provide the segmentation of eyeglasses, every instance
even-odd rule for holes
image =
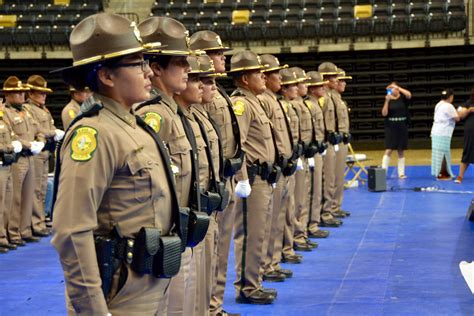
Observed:
[[[132,63],[118,63],[111,66],[111,68],[128,67],[141,67],[141,71],[145,73],[150,70],[149,61],[150,60],[141,60],[143,61]]]

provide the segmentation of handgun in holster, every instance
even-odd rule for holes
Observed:
[[[223,173],[225,178],[228,178],[236,174],[241,168],[243,163],[244,157],[244,151],[240,150],[239,154],[232,158],[226,159],[224,163],[224,169]]]
[[[101,287],[105,298],[107,298],[110,292],[112,284],[113,276],[115,272],[118,268],[120,264],[120,260],[117,259],[115,252],[116,252],[117,240],[113,238],[106,236],[96,236],[94,238],[96,253],[97,260],[99,271],[102,283]]]
[[[281,175],[281,169],[277,164],[273,164],[272,167],[271,171],[268,177],[267,182],[271,184],[277,183]]]
[[[306,158],[310,158],[314,157],[314,156],[318,151],[317,141],[312,141],[308,144],[307,144],[305,149],[304,156]]]
[[[333,132],[329,132],[328,136],[328,140],[331,145],[335,145],[339,144],[342,140],[341,134]]]

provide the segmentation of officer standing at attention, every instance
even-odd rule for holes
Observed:
[[[323,158],[323,198],[324,200],[322,209],[322,213],[329,213],[334,217],[343,217],[342,213],[334,212],[332,208],[335,200],[336,188],[335,178],[336,176],[336,153],[339,149],[339,145],[342,141],[342,137],[340,135],[338,130],[337,115],[334,104],[335,100],[332,94],[337,85],[337,78],[338,70],[335,64],[328,62],[323,62],[318,66],[318,71],[328,83],[326,85],[325,83],[326,95],[324,99],[325,103],[323,107],[323,111],[326,130],[326,139],[328,143],[327,153]],[[325,223],[326,216],[322,216],[320,226],[326,227],[337,227],[341,225],[342,221],[338,220],[335,225]]]
[[[301,251],[310,251],[318,246],[318,244],[309,240],[307,232],[307,227],[309,216],[309,207],[310,187],[311,176],[309,167],[314,167],[314,163],[313,158],[315,150],[312,137],[313,135],[311,117],[311,112],[306,106],[304,102],[308,89],[306,83],[307,77],[305,71],[298,67],[293,67],[289,69],[296,73],[297,80],[298,96],[291,102],[298,116],[300,129],[300,138],[303,148],[303,168],[295,173],[295,211],[294,234],[294,249]]]
[[[144,49],[141,43],[140,34],[134,23],[121,16],[107,13],[99,13],[85,18],[74,29],[69,39],[73,57],[73,66],[61,70],[65,81],[79,89],[88,86],[95,94],[83,104],[85,114],[73,122],[65,138],[59,153],[61,162],[57,195],[53,216],[53,235],[52,243],[58,252],[65,276],[68,314],[101,315],[130,315],[139,313],[143,315],[161,315],[166,301],[166,290],[170,283],[169,279],[160,278],[164,270],[171,269],[170,265],[160,268],[164,260],[172,260],[179,263],[172,269],[178,269],[181,252],[181,239],[171,231],[171,227],[179,226],[178,208],[172,173],[169,167],[169,158],[160,138],[132,111],[132,105],[149,99],[151,87],[150,77],[152,73],[142,53]],[[158,243],[167,248],[161,258],[154,245]],[[174,250],[168,248],[170,240],[174,245]],[[152,238],[155,244],[145,243]]]
[[[280,101],[290,126],[291,133],[293,138],[292,143],[294,149],[297,166],[296,167],[296,172],[304,168],[303,162],[301,158],[302,152],[301,136],[299,120],[298,116],[291,102],[298,97],[298,79],[295,72],[289,69],[283,69],[279,71],[282,78],[280,93],[281,97]],[[300,255],[295,253],[293,246],[294,236],[295,212],[295,194],[296,174],[290,178],[289,185],[289,196],[287,201],[282,251],[282,262],[293,263],[301,263],[303,257]]]
[[[226,281],[230,243],[232,236],[235,215],[234,208],[236,197],[234,193],[235,189],[235,181],[233,181],[233,175],[241,168],[243,159],[243,152],[241,147],[239,126],[235,115],[232,108],[232,102],[223,87],[217,83],[217,90],[213,101],[202,105],[219,129],[219,137],[222,146],[225,159],[222,166],[223,180],[229,193],[229,203],[227,207],[224,211],[218,213],[217,218],[219,230],[216,270],[211,301],[210,312],[212,316],[218,316],[233,315],[222,309]],[[216,78],[225,76],[225,63],[226,57],[223,53],[231,49],[224,46],[218,34],[207,30],[195,32],[190,38],[190,45],[192,50],[203,50],[212,60],[215,68]]]
[[[246,154],[242,168],[235,176],[237,182],[235,193],[238,197],[235,207],[234,244],[237,276],[234,284],[236,291],[236,299],[237,303],[258,304],[271,304],[276,297],[276,291],[272,289],[264,289],[261,283],[262,276],[260,268],[265,256],[263,252],[263,240],[265,236],[266,226],[270,224],[269,220],[272,206],[272,185],[279,175],[274,175],[275,151],[270,122],[263,109],[257,96],[266,90],[265,80],[261,70],[265,67],[261,64],[259,56],[251,51],[242,51],[233,55],[231,59],[231,68],[229,72],[234,78],[234,82],[237,88],[232,94],[233,109],[239,123],[242,148]]]
[[[333,213],[339,214],[343,217],[350,216],[350,212],[345,211],[341,209],[344,195],[344,186],[345,180],[344,173],[346,165],[346,159],[348,152],[348,145],[352,138],[349,130],[350,126],[349,119],[349,112],[347,104],[342,98],[341,94],[345,91],[346,81],[352,79],[352,77],[347,75],[343,69],[338,68],[339,72],[337,76],[337,87],[333,90],[332,94],[336,108],[337,116],[338,129],[342,136],[342,142],[339,146],[339,150],[336,154],[336,187],[335,198],[333,206]]]
[[[5,120],[4,115],[4,105],[0,103],[0,182],[0,253],[6,253],[10,250],[17,249],[16,245],[9,243],[7,236],[7,228],[8,220],[10,215],[12,198],[12,175],[11,166],[15,160],[15,154],[21,152],[22,148],[21,142],[18,141],[16,136],[11,129],[10,123]]]
[[[323,110],[325,103],[325,99],[326,93],[324,84],[328,84],[317,71],[312,71],[307,73],[308,79],[307,83],[308,89],[308,95],[305,100],[305,104],[312,114],[314,140],[318,151],[314,156],[314,165],[312,173],[312,190],[310,193],[310,214],[308,226],[308,236],[311,238],[325,238],[329,235],[329,231],[320,229],[319,226],[323,217],[325,222],[326,226],[338,226],[338,221],[329,213],[325,213],[321,214],[322,207],[323,181],[323,157],[326,153],[327,144],[325,136],[326,132]]]
[[[293,138],[289,122],[276,93],[281,89],[281,79],[280,70],[288,67],[288,65],[280,65],[279,61],[274,55],[260,55],[261,61],[267,67],[263,70],[266,80],[266,91],[258,96],[264,109],[266,114],[274,126],[272,131],[275,141],[276,149],[278,156],[278,165],[282,171],[282,175],[277,183],[273,193],[273,201],[271,219],[271,225],[264,239],[265,244],[267,244],[267,252],[263,267],[263,280],[279,282],[292,275],[292,271],[287,269],[282,269],[279,264],[281,260],[281,255],[287,203],[289,193],[288,189],[290,179],[296,170],[297,157],[293,156]]]
[[[33,235],[41,237],[49,236],[50,232],[46,226],[44,210],[48,179],[49,167],[49,158],[54,153],[56,146],[56,142],[60,141],[64,135],[64,131],[57,129],[56,128],[51,114],[45,105],[47,94],[52,93],[51,89],[47,87],[47,82],[42,76],[36,75],[31,75],[27,81],[27,87],[29,87],[27,104],[24,105],[31,114],[38,125],[40,132],[45,136],[46,144],[41,153],[33,157],[35,173],[35,190],[33,206],[32,223]]]
[[[22,150],[16,163],[12,165],[12,178],[13,194],[12,207],[8,222],[8,232],[10,243],[20,246],[24,246],[26,242],[36,242],[40,239],[32,235],[31,225],[35,184],[35,173],[33,155],[38,155],[42,150],[45,144],[44,135],[39,132],[38,127],[31,114],[23,105],[25,101],[25,91],[29,90],[17,77],[11,76],[5,81],[3,89],[6,99],[4,116],[10,124],[13,131],[22,145]]]
[[[61,117],[64,129],[67,129],[74,118],[78,115],[80,111],[80,107],[87,98],[92,95],[91,90],[87,87],[79,90],[74,88],[75,87],[70,86],[69,89],[71,97],[70,101],[63,109],[61,113]]]

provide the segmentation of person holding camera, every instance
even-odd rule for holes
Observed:
[[[393,150],[397,150],[398,156],[398,175],[400,179],[406,178],[405,171],[405,163],[404,152],[407,148],[408,144],[408,120],[409,118],[408,103],[412,96],[411,92],[408,90],[399,86],[396,82],[393,82],[386,87],[387,92],[382,110],[382,114],[385,118],[385,152],[382,161],[382,168],[387,170],[390,162],[390,158]]]

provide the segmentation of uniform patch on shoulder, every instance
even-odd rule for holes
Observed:
[[[320,107],[324,107],[325,102],[325,98],[324,97],[320,97],[318,100],[318,102],[320,106]]]
[[[73,119],[74,118],[76,117],[76,112],[75,114],[74,110],[70,109],[68,112],[69,117]]]
[[[96,149],[97,145],[97,130],[91,127],[84,126],[76,129],[72,137],[71,146],[71,158],[75,161],[87,161],[91,159]]]
[[[147,112],[145,115],[144,119],[145,123],[151,127],[157,133],[160,131],[163,119],[162,118],[158,113],[152,112]]]
[[[237,100],[233,105],[233,110],[235,114],[235,115],[242,116],[245,111],[245,103],[243,101],[239,100]]]
[[[313,103],[309,100],[305,100],[305,103],[308,108],[308,109],[312,109],[313,105]]]

